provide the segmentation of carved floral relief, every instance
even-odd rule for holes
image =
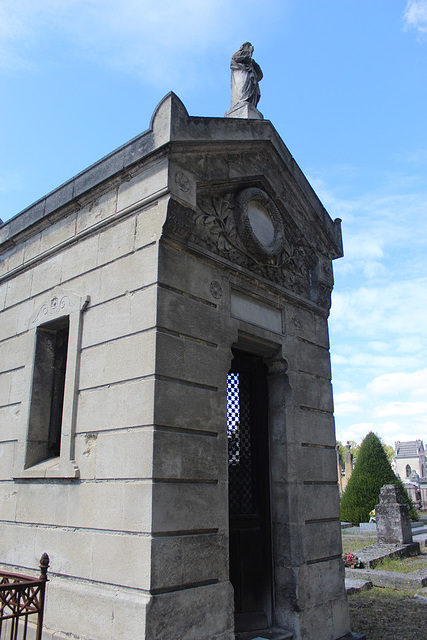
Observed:
[[[295,232],[294,227],[279,210],[267,193],[257,188],[247,188],[234,193],[227,193],[220,196],[201,196],[198,200],[198,207],[196,211],[174,203],[169,213],[166,230],[176,236],[202,246],[226,259],[295,293],[311,298],[311,273],[318,261],[313,249]],[[328,306],[330,302],[328,292],[322,287],[322,294],[318,302],[324,306]]]

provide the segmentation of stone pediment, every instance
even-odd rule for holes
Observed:
[[[207,251],[237,268],[246,270],[257,276],[289,291],[319,304],[329,309],[332,284],[332,270],[329,257],[323,247],[312,247],[292,216],[291,209],[272,195],[272,191],[264,177],[249,181],[199,185],[196,208],[188,207],[172,199],[169,208],[168,217],[164,230],[165,234]]]

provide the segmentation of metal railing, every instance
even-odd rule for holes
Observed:
[[[40,559],[40,574],[39,578],[12,573],[0,572],[0,640],[26,640],[30,629],[28,624],[30,615],[36,624],[36,633],[30,635],[37,640],[42,640],[42,632],[45,592],[47,579],[47,571],[49,564],[49,557],[45,552]]]

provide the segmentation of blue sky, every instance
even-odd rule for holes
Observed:
[[[230,107],[230,57],[247,39],[255,45],[254,57],[264,71],[259,109],[271,120],[333,218],[341,217],[346,257],[335,262],[335,287],[330,325],[337,438],[359,441],[372,429],[387,443],[418,438],[427,440],[427,79],[427,0],[244,0],[158,0],[2,0],[0,4],[0,145],[0,216],[4,221],[120,145],[146,129],[155,106],[170,89],[182,99],[191,115],[220,116]]]

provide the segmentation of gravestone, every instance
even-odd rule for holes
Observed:
[[[408,544],[412,543],[412,537],[409,507],[403,500],[400,490],[396,485],[385,485],[381,488],[380,497],[380,502],[375,508],[378,543],[399,544]]]

